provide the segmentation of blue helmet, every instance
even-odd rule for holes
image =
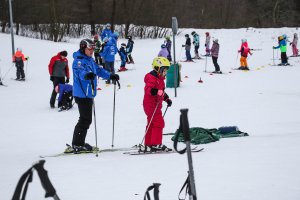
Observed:
[[[282,35],[285,40],[287,37],[287,36],[288,35],[284,34]]]
[[[114,32],[112,36],[116,38],[120,37],[119,36],[119,34],[116,30],[116,32]]]

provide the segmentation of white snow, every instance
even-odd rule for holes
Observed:
[[[196,30],[200,35],[200,53],[204,54],[205,31],[210,31],[211,35],[219,39],[220,47],[219,64],[223,72],[233,72],[222,75],[212,75],[203,72],[205,68],[205,59],[190,63],[183,63],[181,87],[177,89],[177,98],[174,97],[174,89],[168,88],[167,92],[174,102],[168,110],[165,118],[166,126],[163,133],[175,132],[179,125],[180,108],[188,108],[189,127],[217,128],[223,126],[237,126],[243,131],[249,133],[248,137],[222,139],[218,142],[202,145],[206,149],[202,152],[193,154],[193,161],[198,199],[213,200],[283,200],[300,200],[300,83],[300,58],[292,58],[288,60],[293,66],[286,67],[271,66],[273,54],[272,46],[277,45],[277,37],[285,33],[292,38],[294,32],[300,33],[294,28],[266,29],[234,29]],[[11,46],[9,34],[0,34],[0,66],[2,77],[11,68],[3,81],[9,87],[0,87],[0,136],[1,140],[0,151],[0,199],[10,199],[21,175],[34,163],[40,159],[39,155],[58,153],[63,151],[66,143],[71,143],[73,130],[79,116],[77,106],[69,111],[59,113],[57,109],[50,109],[49,102],[53,84],[49,81],[48,64],[51,57],[63,50],[67,50],[70,68],[73,60],[72,53],[78,49],[79,38],[72,40],[68,43],[57,43],[15,36],[15,47],[21,47],[25,56],[29,56],[26,82],[18,82],[11,79],[15,77],[15,69],[11,61]],[[94,155],[84,155],[47,158],[45,167],[59,197],[63,200],[70,199],[74,200],[91,199],[129,200],[142,199],[146,188],[155,182],[161,183],[160,192],[160,199],[176,199],[179,191],[188,173],[187,155],[171,154],[139,156],[130,156],[117,152]],[[116,91],[115,137],[114,144],[115,148],[132,146],[141,142],[145,131],[146,119],[142,105],[144,81],[144,75],[151,70],[152,59],[158,54],[164,39],[153,39],[142,40],[136,39],[133,54],[136,64],[126,66],[135,70],[120,73],[121,89]],[[114,86],[105,87],[104,81],[100,81],[101,90],[95,99],[98,135],[98,144],[100,148],[110,148],[112,142],[113,98]],[[237,53],[242,38],[247,38],[250,48],[261,49],[248,58],[251,71],[245,72],[230,69],[239,66],[239,57]],[[27,199],[43,199],[45,193],[35,172],[33,181],[29,186]],[[194,29],[186,29],[176,39],[176,53],[179,60],[184,60],[184,49],[180,46],[185,43],[184,34],[191,33]],[[88,131],[87,142],[95,146],[94,122]],[[214,71],[212,60],[207,58],[207,71]],[[164,136],[164,143],[172,148],[171,136]],[[280,58],[278,50],[274,52],[274,58]],[[288,45],[288,55],[291,55],[291,47]],[[204,83],[198,83],[200,76]],[[119,61],[114,68],[119,68]],[[127,41],[122,38],[119,43]]]

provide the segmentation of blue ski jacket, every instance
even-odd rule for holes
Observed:
[[[106,45],[105,45],[102,53],[99,54],[104,58],[105,62],[114,62],[115,60],[115,55],[118,51],[117,47],[116,46],[116,40],[113,38],[109,38],[109,39]]]
[[[61,102],[63,98],[64,93],[67,92],[72,92],[73,88],[73,86],[69,84],[59,84],[59,93],[58,102]]]
[[[82,53],[78,50],[78,51],[73,53],[73,57],[74,59],[72,67],[73,71],[73,95],[74,97],[87,98],[93,98],[96,96],[97,92],[97,76],[101,77],[107,80],[110,78],[110,73],[96,64],[92,57],[89,57]],[[85,74],[92,72],[97,75],[94,79],[93,81],[85,79]]]

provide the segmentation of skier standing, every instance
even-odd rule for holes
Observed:
[[[219,64],[217,62],[219,54],[219,46],[218,39],[215,38],[213,41],[213,43],[212,47],[210,51],[211,53],[212,59],[215,69],[214,73],[223,73],[220,70]]]
[[[199,35],[194,31],[191,33],[193,37],[193,44],[195,49],[194,50],[195,55],[194,59],[200,59],[199,53],[198,51],[200,44]]]
[[[206,53],[205,56],[210,56],[210,41],[211,37],[209,33],[210,32],[206,32],[205,48]]]
[[[67,57],[67,51],[63,51],[61,52],[60,52],[55,56],[52,57],[48,66],[50,77],[50,79],[53,83],[53,88],[50,100],[50,106],[51,108],[55,108],[55,102],[57,94],[55,91],[55,87],[60,83],[64,84],[65,83],[69,83],[69,77],[70,79],[69,73],[69,69]],[[65,79],[66,76],[66,81]]]
[[[126,46],[126,44],[124,43],[122,43],[120,48],[118,52],[120,56],[121,61],[121,65],[119,70],[117,71],[127,71],[126,65],[126,61],[127,55],[125,50]]]
[[[165,84],[164,82],[167,71],[170,66],[169,60],[163,57],[155,57],[152,63],[153,70],[145,75],[144,82],[145,82],[144,93],[143,105],[144,111],[147,117],[147,122],[145,140],[144,142],[145,146],[145,151],[171,151],[171,149],[162,144],[163,129],[165,125],[161,110],[162,108],[162,101],[165,101],[169,108],[172,104],[172,102],[168,95],[165,92]]]
[[[16,79],[14,80],[18,80],[25,81],[24,65],[24,61],[27,61],[28,59],[28,57],[25,58],[24,53],[23,55],[22,50],[23,49],[19,48],[18,47],[16,52],[13,56],[13,61],[15,64],[17,70],[16,71]]]
[[[165,44],[162,44],[161,47],[161,49],[159,53],[158,52],[158,57],[164,57],[168,59],[169,53],[167,49]]]
[[[192,60],[190,52],[191,48],[191,39],[190,39],[188,34],[185,34],[186,41],[185,45],[182,45],[182,47],[185,47],[186,53],[186,61],[184,62],[193,62],[193,60]]]
[[[119,75],[110,73],[97,65],[92,57],[93,55],[95,46],[92,40],[88,39],[83,39],[80,43],[80,47],[78,51],[73,53],[73,57],[74,59],[72,67],[74,80],[73,85],[73,94],[75,101],[78,105],[79,115],[79,119],[74,129],[72,143],[72,147],[68,147],[65,151],[65,153],[74,153],[89,152],[95,150],[92,146],[85,142],[86,135],[92,121],[94,98],[97,93],[97,76],[106,79],[119,80]]]
[[[291,56],[295,57],[299,55],[299,50],[297,49],[298,37],[297,33],[294,33],[294,37],[292,42],[289,44],[293,46],[292,47],[293,55]]]
[[[131,64],[130,63],[134,64],[134,62],[131,54],[132,54],[134,42],[132,39],[132,36],[127,36],[128,41],[126,47],[127,58],[126,59],[127,64]]]
[[[277,47],[274,47],[273,45],[273,49],[277,49],[280,48],[281,54],[281,63],[278,65],[282,65],[284,66],[289,65],[288,61],[287,60],[287,54],[286,56],[287,46],[286,37],[284,37],[284,34],[283,36],[279,36],[278,39],[278,43],[279,43]]]
[[[95,48],[94,53],[95,62],[99,65],[102,65],[102,61],[99,52],[100,54],[101,46],[102,46],[100,40],[99,42],[99,37],[100,36],[96,35],[94,37]]]
[[[172,41],[170,40],[170,36],[166,36],[165,38],[166,40],[165,41],[165,45],[167,49],[168,53],[168,55],[167,59],[170,61],[172,61],[171,53]]]
[[[238,52],[241,53],[240,63],[240,67],[237,69],[242,70],[249,70],[247,60],[248,54],[252,55],[252,54],[249,47],[248,46],[247,40],[245,39],[241,39],[242,43],[239,51],[238,49]]]
[[[103,40],[106,36],[107,38],[111,37],[111,36],[113,33],[111,29],[111,24],[109,23],[108,22],[105,26],[105,28],[102,32],[100,36],[102,41],[103,41]]]

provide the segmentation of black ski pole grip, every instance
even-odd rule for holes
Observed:
[[[32,167],[36,169],[41,181],[41,183],[46,192],[45,197],[52,197],[57,196],[56,193],[56,191],[53,186],[48,176],[48,174],[44,167],[45,160],[40,160],[39,163],[36,164]]]
[[[187,118],[188,109],[182,109],[180,110],[181,114],[181,122],[180,122],[182,126],[181,125],[184,136],[185,142],[190,141],[189,127],[188,116]]]

